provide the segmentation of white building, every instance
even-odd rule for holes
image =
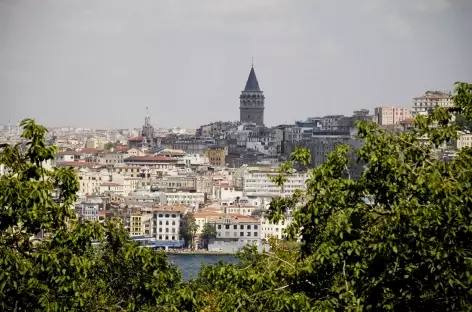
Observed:
[[[452,107],[453,105],[452,95],[450,92],[432,91],[426,91],[424,95],[420,97],[413,98],[412,113],[413,117],[417,115],[428,115],[430,111],[432,111],[435,107],[439,106],[444,107]]]
[[[78,176],[80,188],[78,194],[79,196],[100,194],[100,185],[110,181],[110,176],[108,170],[101,170],[99,171],[88,168],[82,168],[78,170]]]
[[[180,221],[182,217],[186,214],[188,209],[183,206],[162,206],[164,207],[155,208],[152,219],[152,228],[151,235],[155,237],[157,240],[172,241],[180,241]]]
[[[216,219],[211,219],[210,222],[216,226],[217,236],[214,242],[209,244],[209,250],[216,250],[230,252],[238,251],[248,244],[254,244],[260,249],[262,248],[261,241],[260,221],[258,218],[245,216],[225,214]]]
[[[80,155],[81,153],[74,151],[63,151],[65,152],[60,152],[55,155],[55,162],[68,162],[79,161],[80,159]]]
[[[454,148],[458,149],[459,150],[465,147],[472,147],[472,134],[470,133],[464,132],[460,132],[458,133],[458,137],[457,139],[453,141]]]
[[[203,204],[205,200],[205,196],[204,193],[198,192],[177,192],[167,193],[166,191],[165,196],[166,194],[166,200],[168,205],[180,205],[180,204],[198,207],[199,204]]]
[[[80,218],[91,221],[98,221],[99,219],[99,215],[98,215],[100,204],[97,202],[84,202],[80,204]]]
[[[246,216],[250,216],[254,215],[255,211],[260,209],[261,208],[256,206],[242,205],[229,205],[231,206],[224,207],[225,212],[231,214],[236,214]]]
[[[296,172],[290,175],[286,175],[287,180],[282,187],[278,187],[270,178],[278,175],[279,173],[274,171],[254,170],[248,170],[244,172],[243,181],[243,191],[247,197],[261,197],[292,196],[296,189],[306,190],[306,181],[309,176],[305,173],[298,173]]]
[[[127,156],[127,154],[119,152],[107,152],[105,153],[99,154],[99,163],[102,165],[113,165],[122,164]]]
[[[105,183],[101,183],[99,187],[99,193],[102,194],[108,193],[112,193],[115,195],[124,195],[124,188],[122,184],[120,184],[112,182],[103,182]]]
[[[261,218],[261,238],[264,239],[269,239],[270,237],[274,237],[280,239],[284,239],[286,238],[286,234],[284,232],[286,228],[290,225],[291,221],[291,217],[289,216],[282,220],[277,223],[270,223],[268,219],[264,217]]]

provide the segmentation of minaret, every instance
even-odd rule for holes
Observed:
[[[246,85],[244,91],[241,92],[240,99],[240,123],[254,123],[259,126],[264,126],[264,121],[265,97],[260,89],[258,81],[255,72],[253,64],[252,65]]]

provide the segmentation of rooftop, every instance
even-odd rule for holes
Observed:
[[[251,68],[251,69],[244,91],[254,91],[259,92],[261,91],[259,86],[258,82],[254,69],[253,65]]]

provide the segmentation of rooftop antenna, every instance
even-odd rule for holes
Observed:
[[[11,121],[9,117],[8,130],[8,135],[11,136]]]
[[[254,65],[254,57],[252,57],[252,68]]]

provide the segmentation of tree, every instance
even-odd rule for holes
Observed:
[[[72,208],[77,199],[78,179],[72,168],[56,168],[49,170],[42,166],[43,162],[52,159],[57,151],[55,147],[45,145],[46,129],[27,118],[20,123],[24,130],[22,135],[26,148],[23,153],[19,144],[11,146],[5,144],[0,146],[0,164],[5,166],[7,173],[0,178],[0,311],[116,311],[123,310],[134,311],[148,308],[153,311],[168,311],[193,310],[201,294],[197,294],[181,281],[179,270],[167,262],[165,255],[141,248],[131,240],[121,224],[112,222],[103,226],[97,222],[78,222]],[[50,234],[40,242],[32,240],[40,231]],[[97,247],[93,245],[93,240],[102,244]]]
[[[206,223],[205,224],[203,227],[201,236],[202,240],[203,238],[204,248],[208,249],[208,246],[209,242],[217,237],[217,233],[216,228],[214,224]]]
[[[195,282],[208,294],[206,303],[214,311],[258,311],[263,310],[296,311],[472,311],[472,167],[472,148],[463,148],[453,161],[437,159],[435,150],[449,140],[456,138],[461,125],[452,121],[452,116],[459,114],[472,121],[472,85],[458,82],[455,91],[453,108],[438,108],[428,116],[418,116],[415,121],[415,128],[402,133],[393,133],[373,124],[362,122],[358,124],[358,135],[363,141],[363,146],[355,151],[359,162],[365,163],[365,170],[358,180],[350,179],[347,173],[351,150],[343,144],[330,154],[326,163],[309,171],[306,191],[297,191],[293,196],[275,199],[270,203],[269,220],[276,222],[283,218],[288,207],[294,210],[291,223],[287,230],[288,238],[301,240],[300,250],[281,250],[273,245],[270,252],[261,254],[248,250],[241,254],[241,265],[221,264],[203,269]],[[311,156],[307,149],[299,149],[292,154],[292,159],[280,168],[280,176],[273,178],[277,184],[282,185],[296,162],[307,166]]]
[[[104,146],[105,150],[109,151],[116,147],[116,143],[111,142],[107,142]]]
[[[472,309],[472,240],[472,191],[472,149],[464,148],[452,162],[435,158],[433,152],[445,142],[456,138],[460,126],[452,121],[452,116],[458,113],[472,121],[472,84],[457,83],[453,108],[438,108],[427,117],[421,115],[415,119],[415,129],[401,133],[392,133],[374,124],[358,123],[358,135],[365,144],[356,152],[360,161],[367,167],[358,181],[344,178],[349,161],[349,148],[343,145],[330,155],[326,163],[312,170],[306,192],[298,192],[290,198],[282,198],[272,201],[270,209],[272,221],[278,221],[288,207],[297,208],[287,232],[291,238],[301,237],[302,243],[298,265],[299,269],[288,284],[294,290],[301,289],[314,303],[314,308],[321,310],[346,310],[463,311]],[[294,160],[306,164],[311,160],[308,150],[298,150],[293,155],[293,160],[281,168],[282,173],[289,172]],[[275,180],[280,184],[284,182],[282,176]]]
[[[180,234],[182,238],[183,238],[185,242],[185,246],[188,247],[195,248],[194,243],[194,239],[199,226],[196,223],[196,221],[194,217],[190,214],[186,214],[181,220],[180,225]]]

